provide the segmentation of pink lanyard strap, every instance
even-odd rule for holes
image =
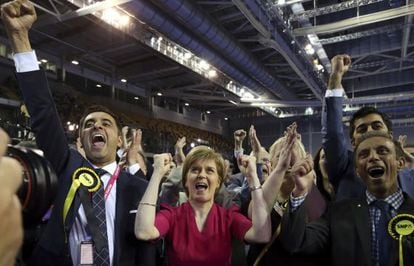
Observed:
[[[113,186],[115,182],[118,178],[120,174],[122,167],[121,167],[118,165],[114,173],[111,177],[108,183],[108,184],[105,189],[104,194],[105,199],[106,201],[108,197]]]

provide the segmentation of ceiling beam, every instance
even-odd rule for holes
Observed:
[[[316,26],[300,28],[293,29],[293,34],[296,36],[303,36],[314,33],[315,34],[328,34],[346,30],[361,26],[379,22],[393,19],[413,14],[414,12],[414,4],[411,4],[400,7],[373,13],[367,15],[359,16],[332,23]]]
[[[69,13],[62,14],[58,14],[53,12],[49,10],[45,11],[44,8],[38,5],[34,5],[38,8],[52,15],[54,16],[49,19],[46,19],[38,23],[36,23],[36,27],[39,28],[53,24],[57,21],[62,22],[69,20],[87,15],[104,10],[109,8],[127,3],[134,0],[104,0],[106,1],[97,2],[87,6],[78,8],[78,9]]]
[[[295,21],[312,18],[317,16],[329,14],[341,11],[358,7],[371,4],[376,3],[383,1],[384,0],[350,0],[352,1],[347,1],[332,5],[313,9],[311,10],[307,10],[299,13],[293,14],[289,17],[290,20]]]

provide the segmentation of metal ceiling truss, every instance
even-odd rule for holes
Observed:
[[[363,6],[376,3],[382,2],[384,0],[350,0],[352,1],[348,1],[328,6],[317,8],[311,10],[307,10],[300,13],[290,15],[289,20],[296,21],[303,19],[307,19],[312,18],[317,16],[329,14],[342,11],[345,10]]]
[[[347,81],[347,85],[351,87],[353,92],[360,92],[373,90],[377,90],[387,88],[395,88],[399,86],[403,86],[408,85],[414,83],[414,69],[410,69],[403,72],[383,73],[380,75],[375,76],[375,78],[367,77],[358,79],[354,79],[350,81]],[[403,97],[398,98],[396,93],[393,100],[408,100],[408,98],[401,98]]]
[[[348,54],[352,56],[352,58],[357,58],[363,56],[368,56],[374,54],[385,54],[389,52],[398,52],[400,55],[401,47],[401,39],[398,38],[394,41],[390,41],[384,38],[384,36],[379,35],[375,35],[367,40],[355,41],[351,41],[343,43],[340,47],[336,47],[335,50],[347,51]],[[409,38],[414,41],[414,34],[412,30],[410,33],[411,37]],[[414,43],[411,43],[407,46],[414,47]]]
[[[280,22],[281,18],[271,13],[263,12],[267,9],[263,7],[263,3],[260,2],[260,6],[254,1],[247,1],[245,5],[241,0],[231,0],[237,5],[241,12],[247,16],[253,16],[253,12],[259,20],[255,19],[254,27],[263,35],[260,39],[260,43],[265,46],[274,49],[280,53],[293,69],[298,76],[300,76],[314,94],[317,99],[322,99],[321,92],[326,86],[322,81],[309,62],[298,57],[298,55],[293,51],[291,46],[287,44],[283,37],[278,33],[272,20],[276,20]],[[258,22],[261,26],[257,27]],[[266,30],[263,32],[263,27]],[[266,29],[263,25],[266,25]],[[268,37],[270,34],[271,38]]]
[[[356,17],[343,20],[336,22],[316,26],[300,28],[293,29],[293,34],[296,36],[304,36],[308,34],[326,34],[333,33],[350,29],[361,26],[379,22],[393,19],[413,14],[414,12],[414,4],[411,4],[400,7],[386,10]]]
[[[412,63],[410,63],[405,66],[399,67],[401,68],[396,67],[384,70],[380,70],[382,71],[379,73],[374,72],[370,71],[355,71],[349,70],[350,73],[355,72],[360,74],[352,75],[348,75],[344,76],[343,80],[349,80],[361,78],[369,76],[376,76],[374,75],[389,73],[402,71],[412,69],[414,68],[414,64]]]
[[[390,25],[372,29],[368,30],[362,31],[346,34],[342,34],[338,36],[323,39],[319,39],[319,40],[322,45],[326,45],[345,41],[358,39],[360,38],[369,37],[375,35],[386,34],[401,30],[406,27],[410,27],[413,25],[409,25],[400,24],[396,25]]]

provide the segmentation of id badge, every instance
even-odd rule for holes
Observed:
[[[93,249],[94,251],[93,242],[91,241],[82,241],[80,245],[80,265],[93,265]]]

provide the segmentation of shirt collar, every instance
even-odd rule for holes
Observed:
[[[117,165],[116,161],[111,162],[113,163],[108,164],[103,167],[101,167],[101,169],[105,170],[107,172],[111,175],[113,175],[114,174],[117,167]],[[92,165],[94,169],[99,168],[99,167],[96,166],[92,164]]]
[[[399,187],[398,190],[394,193],[383,199],[380,200],[383,200],[392,206],[393,209],[396,210],[401,206],[404,200],[404,197],[401,189]],[[377,198],[371,193],[367,190],[366,191],[366,198],[368,205],[372,204],[374,201],[379,200],[378,198]]]

